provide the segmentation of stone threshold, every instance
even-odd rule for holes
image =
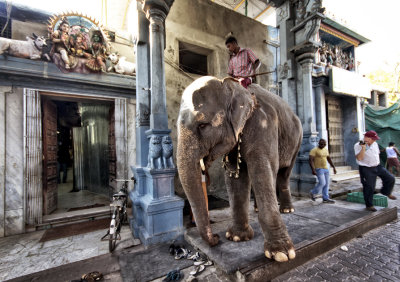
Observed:
[[[48,215],[43,216],[43,220],[41,224],[37,224],[35,229],[38,230],[47,229],[52,227],[81,222],[97,219],[107,218],[111,217],[111,212],[109,206],[105,206],[103,207],[99,207],[87,209],[78,210],[69,212],[60,213]]]

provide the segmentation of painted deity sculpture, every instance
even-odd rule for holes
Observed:
[[[70,69],[70,64],[71,64],[69,59],[70,45],[69,28],[70,26],[68,21],[66,18],[62,18],[60,23],[58,29],[51,34],[51,36],[53,44],[53,48],[51,54],[52,56],[55,52],[60,53],[62,61],[63,61],[65,65],[64,64],[65,69]]]
[[[87,67],[93,71],[98,72],[98,71],[105,72],[106,72],[106,65],[105,63],[107,55],[107,50],[106,45],[104,41],[104,39],[100,31],[98,30],[92,30],[90,31],[91,35],[90,37],[92,42],[91,45],[90,52],[91,50],[91,57],[86,64]]]

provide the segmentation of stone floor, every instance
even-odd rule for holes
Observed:
[[[41,243],[40,239],[45,231],[40,231],[14,236],[4,238],[0,238],[0,281],[2,281],[45,270],[55,270],[57,266],[65,266],[71,265],[81,274],[79,268],[83,262],[92,259],[95,263],[95,259],[102,256],[106,256],[111,259],[115,259],[115,255],[109,255],[108,248],[108,242],[100,241],[100,238],[106,233],[106,229],[97,231]],[[122,240],[117,246],[116,253],[121,252],[127,252],[133,255],[138,252],[145,251],[143,247],[138,240],[134,239],[128,226],[124,226],[121,234]],[[230,281],[214,266],[210,266],[198,276],[198,281]],[[309,207],[314,207],[318,210],[325,205],[320,198],[313,202],[309,199],[305,198],[294,198],[294,204],[296,209]],[[210,211],[210,217],[215,223],[226,221],[230,219],[229,207],[224,209],[214,210]],[[338,206],[361,211],[364,210],[364,205],[338,200],[334,206]],[[116,268],[111,273],[105,273],[105,281],[122,281],[121,273],[120,269]],[[389,201],[389,207],[400,207],[400,185],[396,184],[394,193],[399,199],[395,201]],[[193,270],[193,266],[181,268],[185,278],[184,281],[189,277],[189,272]],[[150,281],[162,281],[166,274],[148,279]],[[251,208],[249,214],[251,219],[256,219],[257,216]],[[103,271],[98,264],[93,263],[94,270]],[[355,180],[354,186],[357,190],[359,187],[359,180]],[[341,189],[349,189],[352,184],[348,183]],[[396,183],[400,183],[400,179],[396,178]],[[151,265],[152,261],[143,261]],[[34,280],[37,281],[53,281],[51,280]],[[134,276],[132,279],[126,281],[135,281]],[[54,281],[66,281],[65,280],[52,280]],[[164,263],[169,264],[165,259]],[[61,267],[58,271],[63,271]],[[79,276],[74,278],[79,280]],[[380,187],[378,182],[377,188]]]
[[[10,279],[51,268],[79,261],[109,253],[108,245],[108,241],[100,241],[101,237],[106,234],[107,230],[100,230],[84,234],[63,238],[45,242],[39,242],[45,231],[43,230],[4,238],[0,238],[0,281],[4,281]],[[133,238],[130,230],[128,226],[123,226],[121,233],[122,241],[117,244],[116,251],[120,250],[140,244],[139,240]]]
[[[110,202],[108,196],[91,192],[86,190],[82,190],[78,192],[70,192],[73,188],[73,182],[72,169],[69,169],[67,175],[67,179],[66,183],[59,183],[57,187],[58,196],[58,200],[57,209],[51,214],[57,214],[61,213],[68,212],[69,209],[73,208],[77,208],[97,204],[101,205],[108,206]]]

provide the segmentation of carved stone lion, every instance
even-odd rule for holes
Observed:
[[[147,167],[151,169],[159,169],[163,168],[161,160],[162,154],[162,149],[161,140],[162,140],[161,136],[153,135],[150,139],[149,150],[148,159],[148,163]]]
[[[163,136],[162,141],[162,157],[164,168],[175,168],[175,166],[173,160],[173,146],[171,138],[167,135],[168,136]]]

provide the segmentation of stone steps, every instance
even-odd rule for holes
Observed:
[[[358,170],[352,170],[350,166],[339,166],[341,167],[336,167],[337,172],[336,176],[333,172],[333,170],[331,167],[330,172],[330,177],[332,182],[338,182],[345,181],[357,178],[359,178],[359,174]]]
[[[52,214],[43,216],[43,220],[41,224],[36,225],[36,230],[48,229],[48,228],[70,224],[72,223],[83,222],[96,219],[108,218],[112,217],[111,216],[110,206],[106,206],[100,207],[93,208],[62,213]]]

